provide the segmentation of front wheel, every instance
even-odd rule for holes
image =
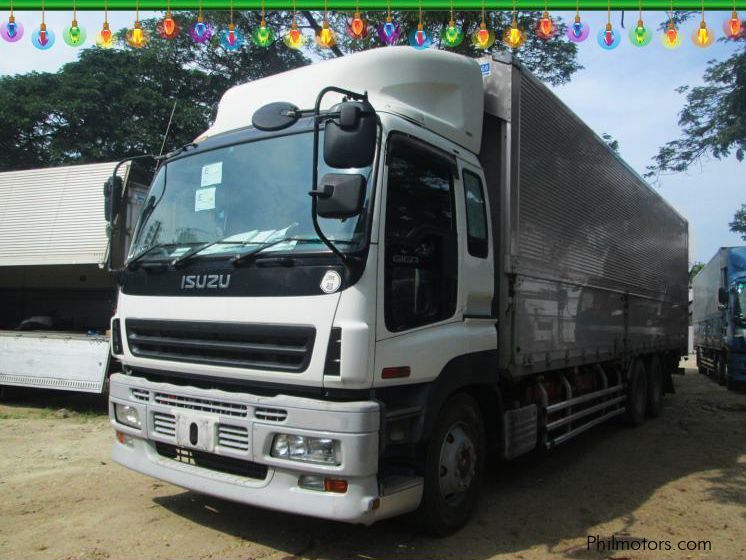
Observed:
[[[727,357],[725,354],[721,354],[717,362],[717,381],[719,385],[725,385],[729,376],[728,371]]]
[[[647,390],[648,394],[647,401],[647,415],[651,417],[655,417],[659,416],[662,409],[662,403],[664,392],[664,374],[660,359],[656,354],[650,359],[648,369]]]
[[[479,407],[472,397],[463,392],[452,397],[444,406],[435,425],[427,450],[423,496],[417,515],[424,530],[435,536],[447,536],[465,525],[476,505],[483,477],[484,463],[484,430]]]
[[[635,426],[642,424],[645,419],[648,399],[647,378],[644,362],[640,359],[635,359],[630,367],[631,369],[628,381],[625,407],[626,411],[625,418],[628,424]]]

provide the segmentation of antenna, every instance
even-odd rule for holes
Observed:
[[[166,130],[163,139],[159,154],[159,157],[162,156],[165,146],[168,135],[172,124],[175,111],[177,104],[177,100],[175,100],[172,109]]]

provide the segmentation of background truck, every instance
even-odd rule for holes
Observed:
[[[122,361],[124,373],[111,376],[110,415],[116,434],[112,457],[125,466],[184,487],[243,503],[319,517],[365,524],[413,510],[430,533],[447,534],[462,526],[475,506],[489,457],[513,458],[536,449],[549,449],[612,417],[624,417],[634,425],[660,412],[664,392],[673,390],[671,375],[687,347],[687,223],[544,85],[510,58],[478,61],[443,51],[383,48],[317,64],[229,89],[221,100],[215,123],[203,136],[164,159],[151,187],[121,279],[119,305],[112,323],[112,353]]]
[[[88,392],[103,392],[111,365],[108,331],[116,303],[117,285],[110,272],[102,268],[109,246],[103,210],[105,201],[101,186],[104,181],[112,176],[116,163],[95,164],[6,172],[0,173],[0,324],[0,389],[21,386]],[[133,226],[137,215],[137,201],[144,199],[146,186],[133,184],[129,190],[127,207],[122,216]],[[135,180],[129,165],[123,165],[118,175],[125,180]],[[130,239],[117,235],[112,238],[120,253]]]
[[[725,247],[720,249],[693,280],[692,322],[694,330],[694,344],[699,372],[710,375],[720,383],[730,388],[746,380],[746,319],[744,313],[746,309],[746,247]]]

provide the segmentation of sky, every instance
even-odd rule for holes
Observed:
[[[587,12],[582,15],[593,31],[587,41],[579,45],[578,58],[584,69],[576,73],[569,84],[553,88],[563,101],[599,134],[608,133],[620,142],[620,155],[641,175],[662,144],[679,136],[678,115],[686,99],[674,90],[680,85],[699,85],[708,60],[722,60],[735,50],[734,45],[718,42],[708,49],[695,48],[689,37],[698,24],[697,18],[681,26],[682,44],[677,50],[664,50],[657,37],[645,48],[634,48],[625,36],[617,50],[605,51],[595,42],[595,33],[607,22],[604,12]],[[740,163],[732,156],[726,159],[706,161],[686,173],[662,176],[654,187],[690,222],[690,260],[707,262],[720,246],[743,244],[739,236],[729,231],[728,224],[741,204],[746,202],[746,162]],[[27,38],[12,44],[0,41],[0,76],[35,71],[56,71],[62,64],[75,60],[77,51],[62,41],[61,33],[72,17],[68,12],[47,12],[46,23],[57,35],[57,42],[48,52],[35,49]],[[89,42],[103,20],[99,12],[78,12],[79,23],[89,31]],[[40,12],[16,12],[17,20],[22,22],[28,36],[41,20]],[[707,12],[706,19],[718,37],[722,36],[722,24],[729,16],[729,12]],[[113,30],[132,25],[133,14],[129,12],[111,12],[109,20]],[[647,26],[657,29],[667,16],[662,12],[645,12],[644,17]],[[636,22],[637,13],[627,11],[625,19],[627,29]],[[619,26],[621,13],[612,13],[612,24]],[[575,14],[558,12],[567,21]],[[141,12],[141,20],[152,16],[152,12]]]

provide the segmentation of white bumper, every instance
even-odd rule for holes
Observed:
[[[145,379],[117,374],[110,378],[110,419],[116,430],[130,436],[125,443],[115,441],[113,451],[114,461],[134,470],[198,492],[265,508],[342,521],[367,524],[415,509],[421,501],[422,486],[418,481],[398,487],[396,492],[383,493],[377,477],[380,415],[379,405],[371,401],[337,403],[313,399],[281,395],[268,397],[151,382]],[[283,433],[332,438],[339,441],[340,465],[323,465],[299,462],[269,456],[271,444],[275,433]],[[189,448],[176,433],[186,418],[198,422],[204,429],[199,444],[201,451],[236,464],[254,465],[253,474],[246,476],[186,463],[169,457],[162,449]],[[300,475],[315,475],[347,481],[347,492],[336,493],[300,488]],[[144,427],[137,430],[116,421],[113,403],[124,403],[137,408]]]

